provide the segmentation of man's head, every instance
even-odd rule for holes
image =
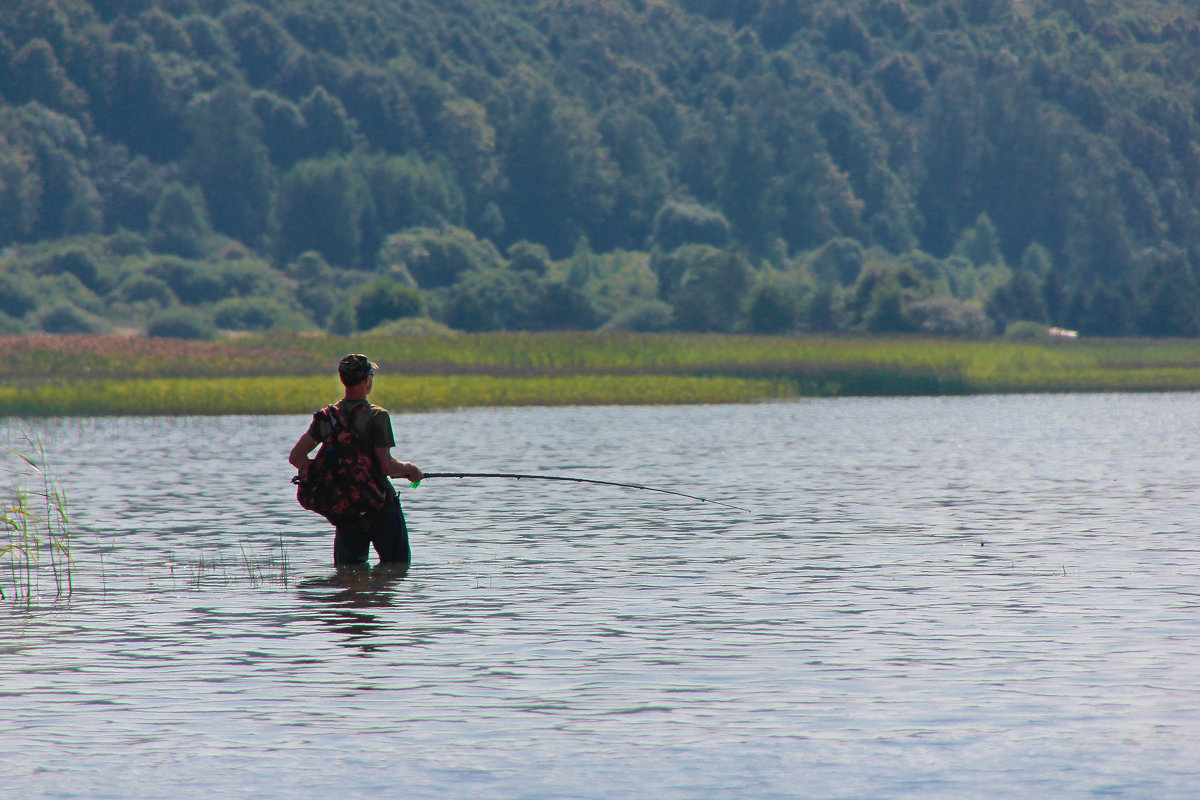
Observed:
[[[338,366],[339,377],[344,386],[349,387],[356,386],[375,374],[378,369],[378,365],[370,361],[364,354],[349,354],[342,358]]]

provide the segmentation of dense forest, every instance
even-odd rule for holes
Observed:
[[[122,331],[184,337],[276,328],[302,331],[556,329],[921,332],[967,336],[1032,334],[1053,325],[1099,336],[1200,336],[1200,124],[1200,6],[1180,0],[56,0],[4,0],[0,22],[0,333]]]

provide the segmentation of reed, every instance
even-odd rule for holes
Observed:
[[[203,344],[115,337],[0,337],[0,416],[234,414],[307,414],[341,391],[332,367],[345,352],[366,352],[384,368],[372,398],[394,410],[513,405],[732,403],[807,396],[972,394],[976,393],[1200,390],[1200,348],[1185,340],[1014,341],[832,336],[764,336],[562,332],[338,337],[271,334]]]
[[[49,472],[44,447],[39,439],[25,436],[23,448],[0,447],[2,454],[18,465],[12,475],[7,497],[0,508],[0,529],[6,537],[0,547],[0,598],[28,609],[36,598],[52,589],[55,599],[71,596],[73,589],[71,539],[66,495]]]
[[[238,586],[245,585],[254,588],[273,585],[288,587],[291,581],[292,569],[284,538],[281,532],[275,541],[275,545],[262,555],[252,555],[251,551],[257,544],[240,543],[237,556],[221,553],[211,556],[200,556],[185,562],[177,562],[173,559],[168,560],[172,580],[185,579],[188,586],[197,591],[215,584],[221,586]]]
[[[423,375],[380,378],[371,400],[394,410],[422,411],[460,407],[542,405],[719,403],[742,402],[789,396],[786,386],[778,380],[750,377],[657,375],[579,375],[536,377],[512,377],[488,375]],[[329,402],[341,391],[335,377],[264,376],[256,377],[66,381],[35,387],[0,387],[0,415],[33,416],[307,414]]]

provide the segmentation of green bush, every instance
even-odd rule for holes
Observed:
[[[92,334],[101,332],[107,327],[98,320],[72,304],[68,303],[60,303],[39,313],[38,320],[39,327],[47,333],[64,334]]]
[[[581,291],[562,282],[550,280],[541,280],[537,286],[537,295],[525,324],[529,330],[589,330],[595,328],[599,321],[598,314],[586,295]]]
[[[259,297],[233,298],[222,301],[212,308],[212,318],[219,328],[241,331],[265,331],[278,328],[299,327],[297,316],[275,300]]]
[[[127,275],[118,285],[110,297],[121,302],[130,303],[150,303],[162,309],[178,304],[178,299],[168,284],[162,279],[140,272]]]
[[[162,256],[152,260],[144,270],[147,275],[164,281],[180,301],[187,305],[193,305],[219,301],[230,295],[231,291],[211,264],[187,260],[173,256]]]
[[[769,282],[760,284],[751,290],[747,311],[747,324],[750,330],[757,333],[779,333],[795,328],[800,309],[800,301],[797,293],[778,283]]]
[[[1022,340],[1041,340],[1050,338],[1049,329],[1045,323],[1027,320],[1015,320],[1007,324],[1004,331],[1005,339]]]
[[[386,322],[404,318],[422,316],[426,313],[425,303],[419,291],[413,287],[384,278],[380,278],[363,288],[355,298],[354,305],[357,322],[361,329],[368,330]]]
[[[964,301],[948,298],[932,298],[909,303],[906,308],[909,317],[920,332],[938,335],[979,337],[990,336],[993,332],[993,324],[978,303]]]
[[[654,218],[652,239],[655,246],[665,251],[670,251],[686,244],[699,244],[722,248],[729,244],[731,232],[730,224],[722,213],[694,203],[670,201],[661,207]]]
[[[147,337],[195,340],[211,340],[217,338],[217,329],[212,320],[205,314],[195,309],[183,308],[173,308],[161,312],[153,317],[146,326]]]
[[[839,285],[843,287],[852,286],[859,277],[865,262],[865,254],[861,244],[855,240],[847,238],[838,238],[826,243],[816,254],[812,263],[812,270],[820,281]]]
[[[679,280],[678,288],[671,297],[678,324],[682,329],[700,331],[730,331],[741,320],[743,300],[753,279],[753,270],[742,256],[728,251],[702,246],[689,246],[679,249],[685,253],[686,268]]]
[[[43,274],[52,275],[70,274],[77,278],[81,284],[93,291],[100,289],[100,271],[96,260],[90,252],[78,247],[73,247],[54,255],[46,262],[42,266],[40,270]]]
[[[37,308],[39,298],[36,289],[36,283],[32,276],[25,272],[9,271],[0,273],[0,312],[15,318],[20,318]]]
[[[26,327],[18,320],[14,319],[6,314],[0,312],[0,336],[15,335],[20,335],[26,333]]]
[[[603,327],[609,329],[643,332],[659,332],[667,330],[674,325],[674,309],[667,303],[661,300],[643,299],[635,301],[616,313]]]
[[[197,189],[187,187],[174,181],[164,191],[150,217],[150,242],[155,250],[176,255],[185,258],[196,258],[203,254],[205,239],[211,232],[203,197]]]
[[[443,287],[451,285],[463,274],[469,271],[480,273],[502,267],[503,260],[493,244],[485,240],[479,240],[470,231],[461,228],[447,227],[442,229],[416,228],[389,236],[381,249],[378,266],[382,270],[403,267],[421,288]]]
[[[531,274],[526,272],[517,273],[503,269],[492,269],[470,273],[452,287],[448,294],[445,311],[447,324],[456,329],[469,331],[520,330],[526,326],[538,298],[537,281]]]
[[[331,333],[339,335],[348,335],[354,333],[357,329],[357,321],[354,306],[348,302],[344,302],[335,306],[329,315],[327,327]]]

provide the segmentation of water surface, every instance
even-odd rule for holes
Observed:
[[[428,469],[535,472],[645,483],[747,506],[752,515],[663,495],[575,484],[440,480],[402,491],[415,553],[411,571],[339,577],[331,567],[331,529],[295,504],[284,457],[306,423],[300,417],[0,421],[0,444],[36,434],[69,498],[76,535],[73,595],[0,615],[0,796],[25,798],[292,797],[732,798],[1193,797],[1200,795],[1199,549],[1195,545],[1200,395],[1092,395],[810,401],[749,406],[489,410],[395,416],[399,454]]]

